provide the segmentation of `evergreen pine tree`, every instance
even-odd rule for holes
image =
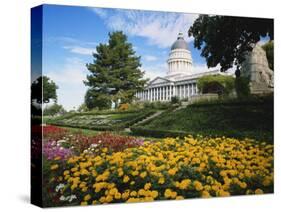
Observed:
[[[133,100],[135,92],[142,90],[147,80],[143,79],[144,72],[140,71],[140,57],[136,56],[131,44],[127,40],[127,36],[120,31],[109,33],[109,40],[108,44],[99,44],[96,49],[97,53],[93,54],[94,59],[93,63],[87,64],[87,68],[91,73],[87,76],[87,80],[84,82],[89,88],[85,96],[85,103],[89,109],[96,107],[101,108],[106,108],[110,107],[112,100],[116,105],[119,100],[123,103],[129,103]]]

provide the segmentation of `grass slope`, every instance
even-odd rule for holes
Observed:
[[[273,139],[273,99],[268,99],[249,100],[241,102],[220,102],[209,104],[199,104],[188,106],[186,108],[170,113],[165,112],[155,119],[142,125],[142,130],[154,131],[152,129],[157,129],[161,138],[161,131],[166,132],[164,131],[170,132],[174,131],[184,133],[184,132],[195,135],[197,134],[211,136],[228,136],[240,138],[243,137],[253,138],[259,140],[265,140],[271,142]]]

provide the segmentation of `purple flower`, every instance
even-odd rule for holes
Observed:
[[[58,146],[56,141],[49,140],[51,141],[46,142],[43,147],[43,154],[48,160],[52,160],[58,157],[60,157],[60,159],[64,160],[68,158],[72,155],[72,151],[70,149],[64,148],[59,145]]]

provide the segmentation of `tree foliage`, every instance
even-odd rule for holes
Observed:
[[[265,50],[269,66],[270,69],[273,70],[274,70],[274,41],[270,41],[266,43],[261,47]]]
[[[205,93],[216,93],[220,95],[228,95],[234,90],[235,84],[235,80],[232,76],[216,75],[206,75],[208,76],[204,76],[198,79],[197,85],[200,92]]]
[[[53,104],[49,106],[46,107],[43,112],[44,115],[48,115],[53,116],[58,114],[62,114],[66,113],[66,111],[63,107],[63,106],[56,103],[54,104]]]
[[[57,95],[56,91],[58,88],[58,87],[49,77],[45,76],[40,76],[32,83],[31,88],[31,99],[36,101],[38,103],[49,103],[51,99],[55,101],[56,103],[57,99]]]
[[[80,112],[85,112],[89,111],[89,110],[86,104],[84,103],[83,103],[78,107],[77,111]]]
[[[218,16],[200,15],[189,29],[188,34],[194,37],[194,47],[201,50],[201,56],[206,57],[207,67],[216,67],[219,63],[221,67],[221,71],[225,71],[236,65],[237,69],[236,72],[236,76],[240,76],[240,67],[245,58],[245,53],[252,50],[254,44],[255,44],[263,37],[269,36],[270,39],[273,40],[273,20],[271,19],[248,18],[242,17]]]
[[[116,103],[121,99],[121,103],[128,103],[132,101],[135,93],[143,88],[143,87],[146,82],[143,78],[144,72],[140,70],[140,57],[136,56],[131,44],[127,40],[127,36],[120,31],[109,33],[109,39],[108,44],[99,44],[96,49],[97,53],[93,54],[94,59],[93,63],[87,64],[87,67],[90,72],[85,83],[89,88],[85,96],[85,102],[88,108],[90,109],[94,107],[105,108],[110,107],[112,101]]]

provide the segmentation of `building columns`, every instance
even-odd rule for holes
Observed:
[[[170,86],[169,92],[170,90],[169,101],[171,99],[172,93],[172,86],[170,84],[169,88]]]

